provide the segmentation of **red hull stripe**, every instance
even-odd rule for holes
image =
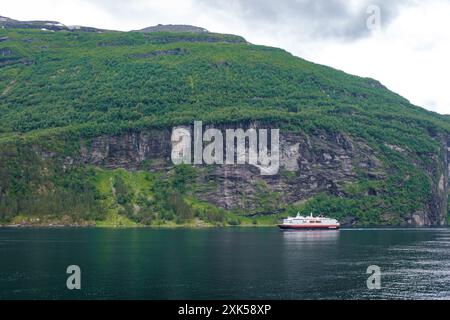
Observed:
[[[282,229],[339,229],[339,226],[337,225],[308,225],[310,226],[302,225],[277,225]]]

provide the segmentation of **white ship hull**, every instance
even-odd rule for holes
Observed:
[[[286,230],[292,229],[295,230],[336,230],[340,228],[340,226],[339,224],[335,225],[289,225],[281,224],[277,226],[281,229]]]
[[[312,217],[314,216],[306,217],[298,215],[294,218],[290,217],[283,220],[283,223],[278,225],[279,228],[283,230],[336,230],[340,228],[339,222],[335,219],[323,217]]]

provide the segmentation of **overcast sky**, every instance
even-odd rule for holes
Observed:
[[[375,78],[392,90],[407,98],[413,103],[441,113],[450,114],[450,0],[254,0],[73,0],[0,0],[0,15],[20,20],[56,20],[68,25],[80,25],[126,31],[158,24],[189,24],[203,27],[213,32],[230,33],[244,36],[249,42],[284,48],[293,54],[314,62],[331,66],[356,75]],[[380,10],[379,20],[376,11],[377,6]]]

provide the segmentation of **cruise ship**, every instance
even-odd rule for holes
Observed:
[[[312,212],[309,217],[302,216],[298,213],[296,217],[290,217],[283,219],[283,223],[278,225],[280,229],[285,230],[321,230],[319,229],[328,230],[336,230],[340,228],[340,223],[336,219],[328,218],[321,216],[317,217],[313,217]]]

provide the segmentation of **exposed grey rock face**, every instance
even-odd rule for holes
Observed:
[[[433,179],[433,195],[432,204],[430,208],[430,212],[431,216],[428,217],[429,223],[425,225],[433,224],[434,221],[437,221],[439,225],[446,225],[447,216],[449,185],[450,169],[449,171],[450,163],[450,137],[441,137],[442,158],[438,155],[434,155],[432,163],[428,169],[429,174]]]
[[[217,166],[204,178],[202,182],[214,181],[218,187],[214,192],[199,194],[200,198],[227,209],[241,208],[249,212],[256,212],[262,198],[268,196],[278,200],[279,204],[286,203],[296,203],[301,202],[321,192],[326,192],[337,195],[342,195],[344,183],[356,180],[355,166],[368,167],[375,175],[380,163],[365,144],[354,145],[350,138],[342,135],[310,137],[291,133],[287,133],[280,136],[281,152],[280,169],[278,174],[273,176],[261,176],[257,169],[249,165]]]
[[[357,180],[357,171],[363,170],[369,178],[374,180],[385,179],[388,175],[374,151],[363,141],[340,133],[334,134],[319,133],[312,135],[280,131],[280,170],[276,176],[261,176],[259,169],[251,165],[228,165],[198,166],[200,173],[195,184],[203,187],[195,192],[198,198],[226,209],[243,209],[247,214],[258,213],[273,213],[280,209],[281,205],[288,203],[299,204],[320,193],[324,192],[338,196],[345,196],[344,185]],[[90,164],[111,169],[122,168],[129,170],[147,170],[168,172],[173,166],[171,159],[171,130],[132,131],[121,135],[97,137],[88,142],[83,140],[79,159],[69,159],[65,164],[79,163]],[[446,225],[449,172],[450,138],[442,140],[445,159],[435,157],[428,171],[433,181],[433,195],[428,210],[424,209],[413,213],[405,220],[405,224],[419,226]],[[264,198],[272,201],[273,207],[270,212],[261,212],[258,207]],[[349,216],[342,224],[353,224],[355,219]],[[219,126],[220,130],[235,127]]]
[[[81,148],[82,161],[87,164],[93,164],[113,169],[118,168],[124,168],[128,170],[135,170],[140,169],[143,161],[148,160],[160,160],[165,164],[163,167],[155,168],[155,170],[163,169],[170,166],[171,144],[170,140],[171,136],[171,132],[167,130],[163,131],[133,132],[118,136],[103,136],[95,138],[88,147],[84,142]]]
[[[13,51],[9,48],[0,48],[0,55],[1,57],[5,57],[9,56],[13,54]]]
[[[220,165],[209,167],[198,178],[201,185],[213,185],[214,187],[198,195],[202,199],[227,209],[241,208],[245,210],[254,211],[258,205],[258,200],[263,193],[278,197],[281,203],[293,203],[303,201],[320,192],[326,191],[341,196],[343,183],[356,180],[355,168],[363,168],[372,174],[373,178],[382,178],[381,165],[371,149],[361,141],[353,141],[350,137],[343,135],[321,135],[312,137],[291,133],[282,133],[280,137],[281,150],[280,169],[278,174],[274,176],[261,176],[259,169],[250,165]],[[82,161],[87,164],[92,164],[110,168],[125,168],[129,170],[139,170],[145,160],[150,160],[152,164],[152,170],[168,170],[172,165],[170,158],[171,154],[170,130],[164,131],[132,132],[118,136],[102,136],[96,138],[88,145],[84,142],[81,151]]]
[[[449,188],[450,166],[449,159],[450,161],[450,137],[445,137],[441,136],[435,138],[440,139],[442,151],[440,155],[436,154],[430,155],[431,162],[427,168],[427,171],[432,180],[432,198],[426,211],[421,210],[412,214],[411,218],[407,223],[418,226],[446,225]],[[405,150],[401,150],[398,152],[405,152]]]
[[[374,151],[363,141],[341,133],[331,134],[319,133],[312,135],[280,131],[280,169],[277,175],[269,176],[262,176],[259,169],[251,165],[228,165],[198,166],[199,174],[195,185],[201,187],[194,190],[196,197],[226,209],[241,209],[247,214],[268,214],[280,211],[283,204],[299,204],[322,192],[338,196],[346,196],[344,185],[358,180],[357,172],[362,170],[371,180],[384,180],[388,174]],[[110,169],[123,168],[131,171],[138,170],[148,170],[156,172],[166,172],[173,168],[171,160],[171,130],[134,131],[114,136],[100,136],[88,141],[82,141],[79,159],[68,158],[63,165],[67,166],[77,163],[94,165]],[[412,213],[409,217],[405,217],[405,225],[423,226],[446,225],[449,173],[450,137],[442,139],[444,154],[444,158],[434,157],[428,171],[432,184],[432,197],[427,208]],[[270,211],[261,211],[260,205],[262,201],[269,201],[271,205]],[[356,222],[355,217],[349,216],[340,223],[348,226]],[[225,128],[237,128],[233,126],[218,126],[222,133]],[[40,152],[42,157],[47,158],[56,156]],[[382,218],[389,222],[390,216],[387,212]],[[255,127],[255,123],[247,127]]]

